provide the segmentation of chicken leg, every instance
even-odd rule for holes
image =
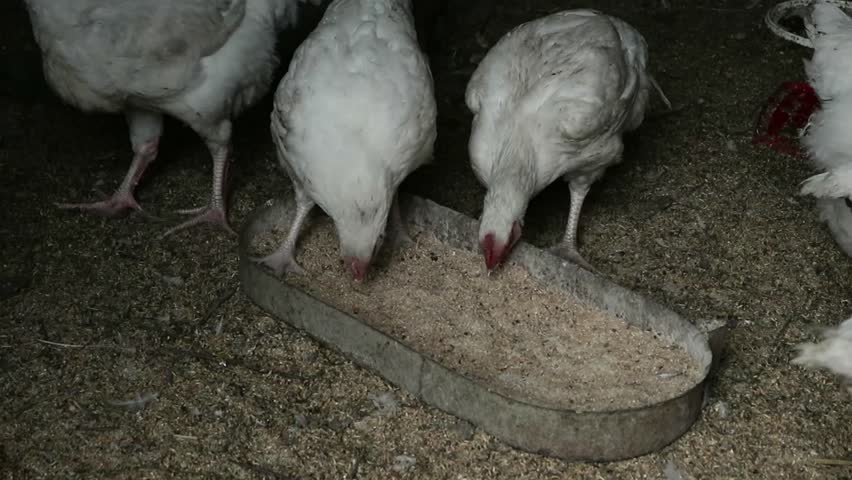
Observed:
[[[561,242],[551,249],[552,253],[564,259],[568,260],[589,271],[596,272],[596,270],[582,257],[577,248],[577,234],[581,210],[585,198],[590,188],[590,184],[583,182],[572,182],[570,184],[570,199],[571,201],[569,215],[565,233]]]
[[[315,204],[301,188],[294,182],[294,187],[296,199],[296,209],[290,229],[285,239],[274,253],[262,258],[253,260],[269,268],[274,272],[276,276],[282,276],[285,272],[294,273],[301,275],[306,274],[304,270],[296,261],[294,257],[295,247],[308,215]]]
[[[208,141],[208,145],[213,161],[213,178],[212,193],[210,203],[206,206],[195,208],[179,210],[177,213],[185,215],[194,215],[194,217],[168,230],[160,238],[164,238],[178,231],[203,223],[209,223],[220,226],[233,235],[237,235],[228,223],[225,202],[225,184],[227,180],[229,157],[229,143],[220,144],[214,141]]]
[[[128,110],[125,115],[128,124],[131,142],[134,153],[133,161],[121,184],[112,196],[108,199],[91,203],[56,203],[56,206],[62,209],[76,209],[89,211],[108,217],[116,217],[125,213],[129,209],[142,211],[142,208],[134,197],[134,191],[148,166],[157,158],[159,141],[162,134],[163,124],[162,115],[154,113],[134,110]]]
[[[413,243],[413,241],[407,231],[404,223],[402,219],[399,203],[399,197],[397,193],[394,199],[391,208],[390,214],[389,229],[391,244],[394,250],[401,249]]]

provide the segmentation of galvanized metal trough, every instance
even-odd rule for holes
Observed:
[[[293,209],[292,201],[269,202],[253,213],[240,237],[240,277],[243,288],[251,299],[270,314],[305,332],[431,405],[474,424],[508,444],[526,451],[572,460],[607,461],[630,458],[653,452],[669,444],[687,431],[699,416],[705,393],[705,385],[714,357],[711,344],[721,348],[727,328],[721,322],[711,322],[700,329],[675,313],[637,293],[619,286],[604,278],[577,267],[545,251],[521,242],[516,247],[511,260],[526,267],[533,277],[562,289],[566,295],[599,307],[638,327],[651,330],[683,347],[702,373],[700,381],[675,397],[656,404],[634,409],[582,412],[538,406],[532,400],[498,394],[490,385],[479,382],[440,364],[397,339],[372,327],[351,314],[339,310],[290,285],[251,260],[251,239],[274,228],[287,228]],[[431,232],[442,242],[454,248],[476,251],[477,224],[475,220],[425,199],[402,195],[401,200],[403,216],[408,224]]]

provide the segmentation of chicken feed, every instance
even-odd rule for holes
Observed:
[[[491,276],[486,275],[480,255],[447,247],[429,233],[409,230],[415,242],[393,252],[385,247],[365,283],[354,283],[339,259],[337,236],[330,218],[317,216],[310,222],[297,248],[296,258],[308,275],[289,275],[285,281],[350,314],[450,368],[473,378],[497,392],[545,407],[583,411],[599,411],[635,408],[660,402],[680,395],[700,380],[700,369],[684,350],[651,332],[640,329],[589,306],[577,303],[558,289],[541,284],[519,266],[510,263]],[[252,248],[258,255],[272,251],[287,231],[280,227],[255,238]]]

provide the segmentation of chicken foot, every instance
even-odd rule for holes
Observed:
[[[581,209],[585,198],[590,188],[590,184],[570,182],[570,199],[571,201],[568,220],[565,233],[563,239],[555,246],[551,250],[552,253],[566,260],[570,261],[587,270],[593,272],[598,272],[582,257],[577,248],[577,234]]]
[[[209,223],[220,226],[232,235],[236,235],[227,219],[224,191],[227,178],[229,159],[229,148],[227,144],[220,145],[210,141],[208,147],[213,158],[213,182],[211,199],[208,205],[196,208],[179,210],[177,213],[185,215],[194,215],[194,217],[168,230],[160,238],[164,238],[178,231],[203,223]]]
[[[252,260],[271,269],[275,275],[280,277],[285,273],[293,273],[303,275],[307,272],[296,262],[294,254],[298,238],[302,230],[309,213],[315,204],[294,182],[294,188],[296,196],[296,209],[289,232],[284,240],[275,252],[263,258],[253,258]]]
[[[142,212],[142,208],[135,198],[134,192],[148,166],[157,158],[160,138],[162,134],[162,115],[132,110],[125,113],[129,129],[130,137],[134,155],[132,163],[119,187],[110,198],[101,201],[89,203],[55,203],[60,209],[75,209],[89,211],[107,217],[119,217],[130,209]]]
[[[414,243],[414,242],[408,233],[402,218],[399,203],[398,193],[394,199],[390,211],[390,216],[388,224],[388,231],[390,239],[390,246],[395,250],[401,249]]]
[[[146,150],[135,154],[130,168],[120,186],[110,198],[101,201],[89,203],[54,203],[61,209],[75,209],[89,211],[107,217],[118,217],[130,210],[142,211],[142,208],[134,197],[134,190],[147,167],[156,157],[157,143],[153,142]]]

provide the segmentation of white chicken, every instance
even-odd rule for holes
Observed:
[[[583,201],[592,184],[604,174],[606,168],[622,160],[622,133],[638,128],[643,121],[651,84],[655,86],[667,104],[667,100],[647,71],[647,46],[641,34],[621,20],[590,9],[559,12],[518,26],[503,37],[487,54],[474,73],[467,87],[466,104],[474,115],[469,151],[474,173],[487,190],[480,222],[479,240],[489,271],[502,263],[520,237],[525,213],[530,199],[559,177],[569,182],[571,203],[565,236],[553,251],[559,255],[593,271],[577,250],[577,229]]]
[[[852,138],[849,134],[849,127],[852,117],[852,20],[834,4],[818,1],[813,7],[809,18],[806,22],[806,29],[815,51],[810,62],[805,61],[805,69],[811,85],[820,99],[820,107],[811,117],[801,141],[814,165],[823,172],[808,179],[802,184],[801,193],[816,197],[822,220],[826,222],[838,244],[848,255],[852,256],[852,212],[849,201],[852,196]]]
[[[769,118],[768,142],[770,146],[786,146],[779,134],[783,127],[790,125],[801,132],[800,140],[812,162],[823,172],[813,176],[803,182],[800,192],[817,197],[821,217],[828,225],[838,244],[848,255],[852,256],[852,191],[852,136],[848,135],[852,115],[852,19],[840,8],[838,0],[817,0],[811,5],[809,0],[793,0],[779,4],[767,13],[766,20],[771,30],[783,38],[814,49],[812,59],[804,62],[808,83],[786,82],[781,88],[783,95]],[[825,368],[852,381],[852,319],[848,319],[835,328],[824,332],[825,340],[818,344],[804,344],[799,346],[801,354],[792,362],[814,368]],[[808,38],[804,39],[782,29],[777,21],[787,12],[795,9],[803,18]]]
[[[128,124],[134,157],[130,168],[116,192],[108,200],[83,204],[59,204],[61,208],[81,209],[115,217],[129,209],[142,210],[134,196],[134,191],[146,168],[157,156],[164,115],[170,115],[187,124],[204,139],[213,158],[213,183],[211,200],[207,206],[179,211],[194,217],[168,231],[165,235],[202,222],[217,224],[232,232],[226,215],[225,188],[233,117],[265,95],[271,85],[277,62],[275,46],[279,30],[294,24],[300,4],[308,0],[26,0],[36,40],[43,54],[43,66],[47,81],[65,101],[85,111],[124,112]]]
[[[813,368],[823,368],[843,377],[849,385],[848,390],[852,394],[852,319],[847,319],[836,328],[828,329],[824,334],[824,340],[818,344],[807,343],[799,346],[800,353],[798,357],[794,359],[793,363]]]
[[[436,105],[430,68],[418,45],[411,0],[335,0],[328,8],[321,22],[296,51],[287,73],[276,91],[271,127],[280,164],[292,180],[295,192],[296,212],[286,239],[274,253],[260,260],[278,274],[304,271],[294,259],[296,242],[310,210],[317,205],[332,218],[339,237],[341,256],[356,280],[364,280],[371,262],[381,245],[389,215],[399,239],[406,238],[395,197],[398,186],[413,171],[431,159],[436,133]]]

